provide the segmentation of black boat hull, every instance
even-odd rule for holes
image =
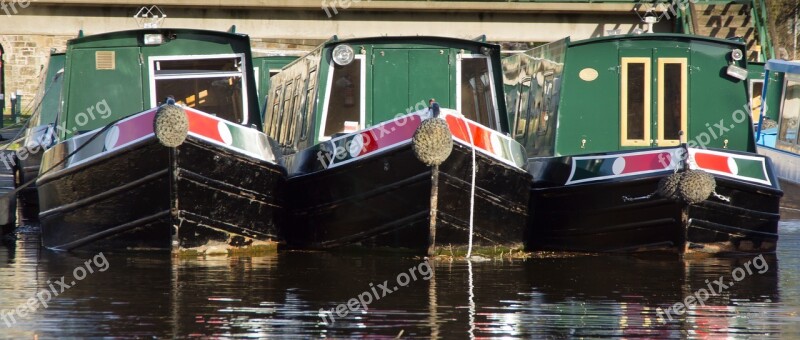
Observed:
[[[703,253],[713,254],[770,253],[776,250],[780,200],[783,195],[771,170],[771,164],[765,159],[764,168],[769,185],[758,184],[714,174],[716,194],[697,204],[688,204],[656,195],[661,179],[671,175],[672,171],[657,171],[641,175],[594,180],[575,184],[552,185],[534,182],[529,208],[531,213],[526,238],[526,250],[537,251],[615,252],[669,252],[682,254]],[[564,178],[576,174],[563,159],[554,158],[550,163],[554,165],[540,167],[547,170],[541,178]],[[622,157],[629,155],[623,152],[611,155]],[[752,157],[742,153],[729,153],[744,157]],[[719,197],[730,198],[729,203]]]
[[[176,253],[196,252],[201,253],[226,252],[231,249],[250,247],[275,247],[277,238],[276,224],[283,210],[280,191],[285,177],[285,171],[274,163],[251,158],[190,136],[182,145],[174,149],[163,148],[153,136],[143,141],[78,165],[46,175],[37,182],[41,209],[40,216],[43,246],[58,250],[71,250],[80,248],[117,250],[124,249],[162,249]]]
[[[289,247],[325,249],[347,246],[406,248],[419,252],[428,248],[431,236],[431,205],[433,168],[425,165],[415,158],[410,142],[388,151],[334,168],[288,179],[289,201],[292,207],[291,222],[283,233]],[[501,162],[478,152],[476,156],[477,170],[474,204],[473,245],[477,247],[521,247],[527,213],[529,175],[525,171]],[[468,244],[470,237],[469,223],[472,173],[472,150],[456,142],[452,153],[446,161],[438,167],[437,207],[435,217],[435,245],[441,247],[461,247]]]

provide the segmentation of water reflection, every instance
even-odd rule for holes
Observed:
[[[288,252],[266,257],[214,257],[203,259],[171,259],[168,254],[142,253],[138,254],[104,253],[110,265],[109,271],[91,274],[48,303],[49,309],[38,309],[9,328],[0,320],[0,338],[105,337],[147,337],[170,338],[203,337],[296,338],[395,338],[537,338],[545,339],[642,337],[647,338],[790,338],[800,336],[800,222],[783,222],[778,255],[765,257],[765,273],[753,272],[715,296],[662,324],[656,309],[667,309],[723,276],[727,282],[736,268],[741,268],[753,258],[719,258],[686,260],[641,258],[626,256],[558,256],[508,261],[440,261],[432,263],[434,274],[426,281],[421,276],[404,287],[396,285],[398,274],[407,273],[423,259],[396,256],[309,252]],[[54,279],[72,276],[73,270],[96,254],[86,253],[56,253],[39,249],[36,235],[22,235],[18,241],[0,247],[0,310],[9,310],[25,302]],[[330,310],[385,282],[398,288],[370,303],[367,311],[359,309],[326,325],[319,310]]]

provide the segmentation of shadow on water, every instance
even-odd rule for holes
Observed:
[[[627,256],[556,256],[509,261],[436,261],[429,272],[420,258],[316,252],[287,252],[265,257],[220,257],[176,259],[161,253],[104,253],[108,270],[95,272],[72,284],[75,270],[89,262],[96,270],[94,253],[57,253],[40,249],[36,234],[22,234],[14,243],[0,246],[0,313],[19,307],[63,276],[70,287],[24,317],[17,316],[9,328],[0,318],[0,338],[107,337],[142,337],[359,338],[475,338],[498,337],[552,339],[579,338],[780,338],[800,337],[800,221],[783,222],[778,254],[756,263],[753,258],[714,258],[687,260],[638,258]],[[665,310],[706,288],[721,277],[729,284],[740,270],[746,275],[725,290],[713,285],[716,295],[683,313],[659,314],[657,308]],[[370,293],[371,304],[342,316],[336,315],[337,306],[365,298]],[[401,277],[409,279],[406,287],[397,283]],[[752,274],[745,272],[748,261]]]

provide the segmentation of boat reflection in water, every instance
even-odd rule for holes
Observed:
[[[420,267],[423,259],[327,252],[283,252],[269,257],[219,257],[171,259],[169,255],[148,252],[139,254],[105,254],[110,269],[90,275],[50,301],[49,308],[38,310],[6,330],[0,321],[4,336],[27,338],[120,336],[129,337],[252,337],[256,338],[319,337],[343,338],[373,336],[420,338],[517,337],[523,338],[642,337],[779,337],[798,333],[797,301],[781,299],[781,290],[792,296],[796,288],[779,287],[778,263],[773,256],[764,258],[768,271],[747,276],[719,295],[666,323],[659,322],[656,308],[666,309],[722,276],[730,282],[731,273],[752,258],[686,260],[577,255],[509,261],[432,262],[433,275],[419,275],[405,286],[396,285],[398,275]],[[25,302],[49,281],[68,276],[95,253],[60,254],[38,249],[38,240],[23,237],[12,251],[0,250],[0,309],[7,309]],[[357,310],[326,324],[322,310],[330,310],[381,284],[392,288],[389,294],[376,289],[381,297],[368,305],[368,310]],[[783,270],[796,271],[797,261],[782,259]]]

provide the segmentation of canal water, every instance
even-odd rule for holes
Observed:
[[[214,257],[194,259],[171,259],[168,254],[57,253],[41,249],[34,228],[0,247],[0,338],[25,339],[108,337],[125,338],[422,338],[454,339],[491,338],[569,339],[576,338],[800,338],[800,220],[784,220],[780,227],[780,242],[776,256],[679,260],[675,258],[643,258],[627,256],[540,254],[525,260],[441,261],[429,262],[413,257],[316,252],[288,252],[262,257]]]

